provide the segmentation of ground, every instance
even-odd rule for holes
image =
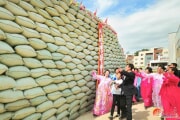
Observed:
[[[153,116],[153,114],[152,114],[154,109],[156,108],[152,107],[145,109],[143,105],[143,102],[138,102],[140,103],[135,103],[132,108],[133,114],[133,120],[161,120],[159,116]],[[104,115],[98,117],[94,117],[92,113],[92,111],[88,112],[82,115],[75,120],[109,120],[108,115],[109,117],[110,113],[108,113]],[[112,120],[120,120],[117,117]],[[117,113],[113,114],[116,115],[116,114]],[[126,119],[121,119],[124,120]]]

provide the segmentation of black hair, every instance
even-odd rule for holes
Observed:
[[[177,63],[170,63],[174,66],[177,67]]]
[[[153,72],[151,67],[146,67],[146,69],[150,72],[148,73],[152,73]]]
[[[132,69],[130,70],[134,69],[134,65],[130,63],[131,64],[126,64]]]
[[[114,69],[115,73],[117,69],[118,69],[120,68],[116,68]]]
[[[158,67],[160,67],[164,70],[166,70],[165,66],[161,64],[159,64]]]

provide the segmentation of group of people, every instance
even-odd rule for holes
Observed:
[[[106,69],[104,75],[97,75],[94,70],[92,73],[93,78],[99,81],[99,83],[96,92],[96,97],[93,110],[93,114],[97,116],[110,112],[109,118],[112,119],[114,114],[115,106],[117,106],[117,116],[120,118],[118,119],[125,118],[128,120],[132,120],[132,107],[133,99],[136,99],[136,101],[140,101],[139,100],[140,93],[143,101],[145,109],[152,106],[159,108],[162,111],[161,114],[167,120],[180,120],[180,73],[177,68],[177,63],[173,63],[166,68],[161,65],[158,66],[156,74],[153,72],[151,67],[146,67],[145,71],[134,68],[134,64],[127,64],[124,71],[122,68],[116,68],[114,75],[110,76],[110,71]]]

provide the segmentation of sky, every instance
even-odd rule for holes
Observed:
[[[133,53],[138,50],[145,49],[147,49],[155,47],[163,47],[168,48],[168,34],[170,33],[177,32],[178,29],[180,24],[180,0],[77,0],[78,2],[83,4],[86,8],[87,9],[93,12],[97,10],[97,16],[101,19],[105,21],[106,17],[108,19],[107,23],[117,32],[119,42],[124,50],[125,53]]]

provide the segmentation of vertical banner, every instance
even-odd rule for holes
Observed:
[[[104,54],[103,39],[103,23],[99,23],[98,26],[98,38],[99,36],[98,44],[99,48],[98,53],[98,75],[103,75],[104,65]],[[96,89],[97,87],[99,83],[99,82],[97,79]]]

